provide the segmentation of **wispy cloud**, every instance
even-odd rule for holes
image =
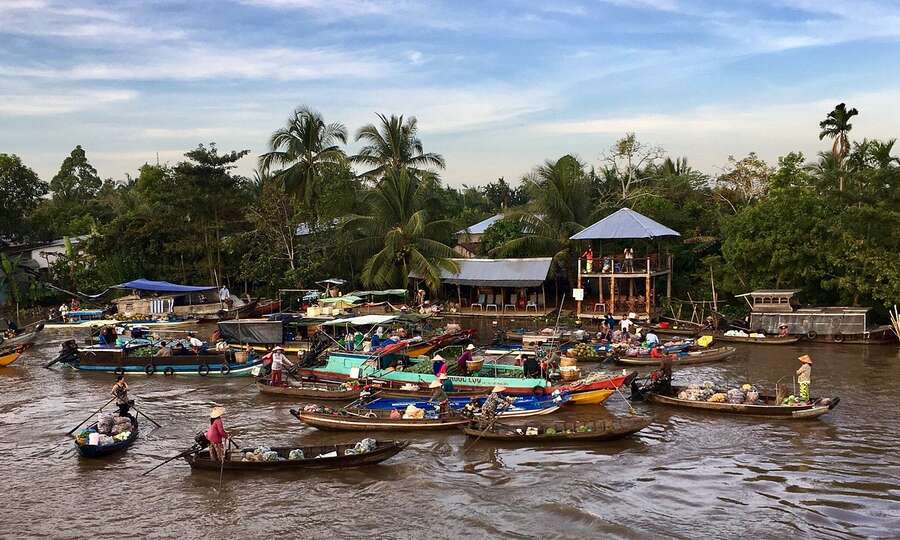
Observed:
[[[137,92],[129,90],[77,90],[64,93],[0,93],[0,116],[39,116],[54,115],[96,109],[112,104],[130,101],[137,97]]]

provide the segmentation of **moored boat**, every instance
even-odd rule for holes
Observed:
[[[322,412],[300,411],[291,408],[291,414],[303,423],[321,430],[370,431],[427,431],[456,429],[468,423],[470,418],[457,413],[453,413],[434,418],[409,419],[399,418],[391,418],[391,411],[375,411],[363,409],[350,409],[340,412]]]
[[[698,364],[722,361],[733,355],[737,350],[733,347],[721,347],[712,349],[696,351],[690,351],[686,353],[678,354],[672,361],[673,366]],[[643,366],[654,366],[661,364],[662,358],[655,358],[647,356],[620,356],[616,358],[616,362],[624,365]]]
[[[748,343],[766,345],[789,345],[797,343],[802,338],[799,336],[768,336],[760,337],[732,335],[728,335],[724,333],[713,333],[701,335],[711,335],[714,342],[739,343]]]
[[[75,444],[80,456],[87,458],[102,458],[126,449],[134,443],[138,436],[139,429],[136,417],[130,418],[132,426],[129,436],[123,440],[114,442],[110,444],[90,444],[87,442],[82,443],[76,438]],[[84,431],[88,432],[92,431],[96,432],[98,423],[94,422]]]
[[[587,422],[557,422],[541,424],[536,426],[511,426],[494,423],[488,426],[475,421],[463,428],[466,435],[477,438],[496,441],[536,444],[541,443],[568,443],[604,441],[620,439],[641,431],[652,423],[652,418],[644,416],[626,416],[605,420],[595,420]]]
[[[571,399],[568,394],[557,396],[540,397],[532,396],[524,396],[510,397],[507,408],[499,410],[497,416],[505,418],[521,418],[533,416],[540,416],[554,413]],[[436,414],[437,404],[426,401],[419,401],[414,398],[410,399],[396,398],[378,398],[364,403],[361,407],[367,410],[381,411],[404,410],[411,405],[417,408]],[[448,399],[450,409],[456,411],[464,409],[471,403],[480,408],[486,398],[452,398]]]
[[[650,402],[663,405],[688,408],[718,413],[771,418],[796,419],[812,419],[826,414],[838,405],[840,398],[816,398],[807,403],[787,405],[777,403],[774,397],[761,395],[753,404],[741,403],[715,402],[697,400],[683,399],[677,397],[679,393],[684,387],[673,386],[671,395],[665,395],[651,391],[645,393],[643,398]]]
[[[380,463],[396,455],[408,446],[408,441],[375,441],[375,447],[371,450],[359,453],[352,452],[356,445],[348,444],[321,446],[281,447],[273,447],[269,450],[276,452],[278,459],[271,461],[260,461],[236,459],[234,453],[228,455],[224,462],[211,458],[208,449],[192,455],[184,456],[185,461],[194,469],[218,471],[222,469],[233,471],[250,471],[265,472],[307,469],[338,469],[353,468]],[[302,458],[290,459],[291,451],[302,450]],[[241,456],[255,449],[241,449]]]
[[[23,331],[17,334],[13,337],[5,337],[0,333],[0,347],[4,348],[10,348],[14,346],[25,345],[29,345],[34,343],[42,330],[44,329],[44,323],[39,323],[31,330],[27,332]]]
[[[306,382],[292,383],[280,386],[273,386],[264,379],[257,379],[256,386],[260,394],[306,399],[317,401],[351,401],[357,399],[360,394],[360,386],[348,387],[344,385],[313,382]]]
[[[575,405],[597,405],[602,404],[616,391],[611,389],[598,389],[596,390],[581,391],[570,394],[570,402]]]

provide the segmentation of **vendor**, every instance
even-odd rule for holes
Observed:
[[[128,396],[128,386],[126,382],[124,372],[116,376],[116,383],[112,386],[111,395],[115,396],[116,404],[118,408],[118,414],[123,417],[134,418],[129,414],[130,402]]]
[[[438,410],[439,416],[445,416],[449,411],[449,398],[443,387],[442,382],[438,379],[436,379],[429,384],[429,388],[433,390],[432,396],[429,400],[429,403],[436,403],[438,406]]]
[[[225,440],[229,438],[229,434],[224,428],[222,417],[225,413],[224,407],[218,406],[212,408],[210,415],[210,425],[207,431],[206,436],[210,444],[210,457],[223,463],[226,457],[225,448]]]
[[[468,371],[467,362],[472,361],[473,359],[473,351],[475,350],[475,346],[470,343],[463,352],[458,358],[457,363],[458,369],[461,375],[468,375]]]
[[[788,337],[789,335],[789,330],[788,326],[789,325],[783,324],[779,326],[779,331],[778,336],[781,337]]]
[[[501,411],[509,406],[509,402],[500,394],[507,389],[503,386],[497,385],[492,388],[491,393],[486,399],[481,408],[481,413],[485,420],[491,420],[498,415]]]
[[[810,400],[810,394],[811,370],[812,358],[808,355],[803,355],[797,358],[801,363],[801,367],[796,371],[797,381],[800,387],[800,401],[807,402]]]
[[[155,353],[154,357],[168,357],[173,355],[172,349],[167,343],[166,341],[160,341],[160,349]]]
[[[523,369],[525,378],[541,378],[541,367],[536,355],[530,355],[524,358],[523,365]]]
[[[284,353],[284,349],[280,345],[273,348],[272,357],[270,386],[279,386],[283,385],[282,374],[285,363],[289,367],[293,367],[293,363],[288,360]]]
[[[659,345],[660,341],[657,335],[651,330],[647,332],[645,340],[648,347],[654,347]]]
[[[432,358],[432,371],[435,376],[439,376],[441,373],[445,373],[447,368],[445,361],[441,355],[437,354]]]

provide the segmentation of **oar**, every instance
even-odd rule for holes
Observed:
[[[69,431],[66,435],[70,435],[95,415],[102,411],[106,406],[117,398],[113,397],[105,404],[96,411],[92,412],[91,415]]]
[[[162,426],[154,420],[140,410],[135,406],[132,405],[136,412],[148,420],[152,423],[158,428],[161,428]]]
[[[197,445],[195,445],[190,449],[182,452],[166,460],[141,474],[141,476],[146,475],[160,467],[176,459],[197,453],[204,450]]]
[[[491,419],[488,424],[481,432],[471,444],[465,449],[463,453],[465,454],[474,447],[475,443],[477,443],[484,434],[493,427],[500,415],[500,411],[497,411]],[[507,405],[503,409],[508,408],[509,405],[507,401]]]
[[[220,473],[219,478],[218,491],[221,492],[223,477],[224,467],[224,463],[227,458],[228,451],[227,447],[223,448],[223,453],[222,458],[220,464]],[[209,454],[212,455],[212,452]],[[230,438],[229,441],[230,444]]]

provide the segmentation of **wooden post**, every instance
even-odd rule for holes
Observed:
[[[582,287],[582,282],[581,263],[580,258],[577,265],[577,286],[580,290]],[[580,318],[582,311],[582,300],[577,300],[576,305],[576,317]]]
[[[646,276],[645,288],[646,302],[646,311],[649,321],[651,310],[651,301],[652,297],[651,292],[651,278],[649,270],[649,262],[648,264],[648,272]]]
[[[673,273],[672,264],[672,260],[671,255],[668,255],[668,262],[667,285],[667,291],[666,289],[667,298],[671,298],[672,286],[672,271]]]
[[[609,311],[611,313],[615,316],[616,291],[615,274],[614,272],[611,276],[611,290],[610,299],[611,307]]]

